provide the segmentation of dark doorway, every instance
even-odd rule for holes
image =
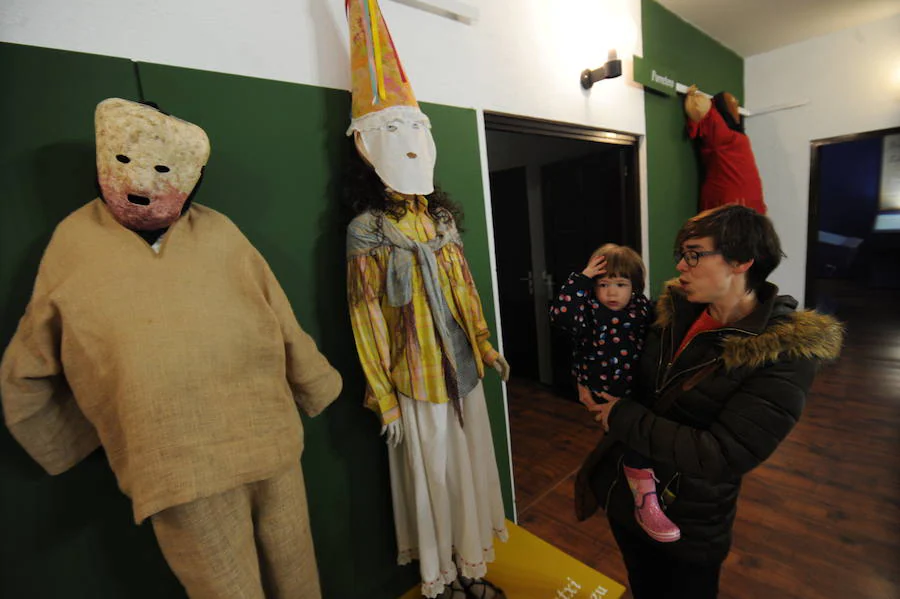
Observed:
[[[810,188],[806,286],[806,305],[828,312],[837,312],[841,291],[849,285],[873,289],[900,289],[900,128],[896,128],[814,141],[811,148]]]
[[[502,297],[500,313],[501,327],[504,337],[504,351],[509,362],[516,365],[516,370],[528,378],[536,378],[539,371],[537,347],[537,329],[535,317],[535,281],[532,265],[529,210],[521,208],[523,199],[527,197],[526,167],[490,172],[490,185],[495,226],[494,233],[497,262],[498,287]],[[503,223],[498,227],[496,219],[500,219]]]
[[[640,252],[640,223],[637,169],[637,140],[634,136],[499,115],[485,115],[501,320],[504,350],[513,366],[513,376],[552,388],[557,394],[575,400],[575,387],[570,375],[571,347],[569,337],[550,328],[548,313],[549,303],[569,274],[583,269],[592,251],[604,243],[611,242],[629,245]]]
[[[631,147],[617,145],[597,146],[592,154],[547,165],[542,170],[547,268],[550,286],[556,290],[571,273],[583,270],[591,253],[606,242],[629,245],[640,251],[639,235],[634,222],[634,203],[630,203],[628,197]],[[565,393],[573,390],[571,378],[571,341],[568,335],[554,328],[551,333],[552,369],[552,385],[558,392]]]

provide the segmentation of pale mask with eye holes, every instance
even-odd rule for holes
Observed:
[[[196,185],[211,152],[207,134],[198,126],[163,113],[149,106],[112,97],[97,105],[95,120],[98,177],[104,201],[117,221],[128,229],[151,231],[168,227],[180,217],[183,206]]]
[[[433,173],[436,160],[436,147],[432,136],[428,117],[417,108],[405,106],[398,106],[385,109],[356,120],[347,133],[354,133],[356,146],[360,154],[372,167],[386,186],[398,193],[427,195],[433,192]]]

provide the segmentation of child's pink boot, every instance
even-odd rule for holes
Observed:
[[[635,517],[639,525],[650,537],[659,542],[674,542],[680,538],[680,529],[665,515],[660,506],[656,488],[656,480],[652,469],[636,469],[625,466],[624,471],[635,500]]]

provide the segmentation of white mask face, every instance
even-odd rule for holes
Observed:
[[[430,129],[428,118],[422,113],[412,114],[407,110],[394,115],[382,114],[379,126],[370,126],[359,130],[358,148],[374,169],[386,186],[400,193],[426,195],[433,192],[433,173],[436,160],[436,148]],[[388,113],[389,109],[382,112]]]

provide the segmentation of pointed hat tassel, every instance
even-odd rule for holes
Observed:
[[[377,95],[382,101],[387,99],[385,87],[380,37],[378,29],[378,15],[375,0],[368,0],[369,7],[370,19],[372,30],[372,39],[374,50],[374,57],[377,80]]]
[[[362,14],[361,19],[363,26],[363,32],[366,38],[367,61],[369,69],[369,79],[372,89],[372,104],[379,104],[379,97],[377,85],[377,74],[375,66],[375,47],[373,43],[372,26],[370,19],[369,4],[367,0],[358,0]]]

